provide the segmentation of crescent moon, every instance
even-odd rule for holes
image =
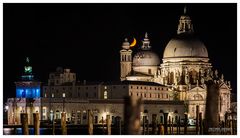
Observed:
[[[134,47],[135,46],[137,42],[135,38],[134,37],[132,44],[131,42],[130,47]]]

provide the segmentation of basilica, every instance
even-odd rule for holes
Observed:
[[[49,78],[47,83],[43,84],[35,80],[32,74],[32,68],[27,57],[27,64],[25,67],[25,73],[22,77],[21,81],[16,82],[16,98],[8,98],[6,105],[8,108],[8,124],[20,124],[20,113],[27,113],[31,114],[39,111],[41,120],[59,120],[62,112],[66,113],[66,120],[74,124],[87,124],[87,111],[92,109],[94,116],[94,123],[98,124],[106,119],[106,115],[110,115],[113,122],[115,117],[124,118],[124,102],[123,98],[126,96],[134,96],[142,99],[144,104],[141,113],[141,117],[147,117],[150,122],[153,117],[157,117],[158,122],[163,122],[163,113],[168,113],[168,116],[174,118],[183,117],[186,113],[189,119],[196,119],[196,108],[197,104],[200,112],[204,115],[206,102],[207,90],[206,82],[211,80],[218,85],[219,96],[219,116],[222,121],[226,112],[230,112],[230,106],[231,88],[230,81],[226,81],[223,74],[220,75],[217,70],[213,70],[212,66],[209,60],[207,47],[198,39],[194,32],[193,25],[189,16],[187,15],[185,10],[184,14],[180,17],[176,36],[169,41],[163,53],[163,58],[161,61],[158,55],[151,49],[150,36],[146,33],[142,41],[141,48],[133,56],[133,51],[130,44],[126,38],[120,51],[120,80],[116,82],[111,81],[107,82],[96,81],[98,82],[78,81],[76,77],[77,75],[69,69],[57,68],[55,72],[49,73]],[[29,115],[29,124],[33,123],[32,115]]]
[[[170,40],[164,50],[163,55],[162,63],[161,64],[158,55],[151,50],[150,42],[148,34],[146,33],[142,43],[141,49],[134,55],[132,55],[132,51],[129,43],[126,38],[124,43],[123,41],[122,49],[120,52],[121,62],[120,60],[121,68],[121,74],[120,79],[122,80],[150,82],[154,82],[168,87],[171,94],[174,98],[174,100],[178,100],[183,101],[188,105],[188,111],[190,118],[194,118],[196,105],[200,105],[200,111],[204,114],[207,91],[205,82],[209,80],[213,80],[219,84],[219,95],[215,95],[220,97],[219,114],[222,119],[224,115],[230,108],[230,102],[231,88],[230,81],[225,81],[223,74],[219,75],[217,70],[213,70],[210,61],[209,63],[208,52],[206,46],[200,41],[194,33],[193,25],[189,16],[186,14],[186,9],[181,17],[180,17],[177,31],[177,35]]]

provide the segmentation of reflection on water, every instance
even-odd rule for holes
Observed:
[[[22,128],[3,128],[3,135],[22,135]],[[47,135],[51,133],[47,133],[51,130],[46,128],[41,128],[40,131],[40,135],[45,135],[43,134]],[[29,133],[30,135],[34,135],[34,129],[33,128],[29,128]]]
[[[87,135],[88,133],[88,128],[86,127],[82,128],[72,128],[67,130],[69,135]],[[22,128],[3,128],[3,135],[22,135]],[[52,135],[52,129],[50,128],[40,128],[40,135]],[[96,128],[94,132],[94,134],[99,135],[106,134],[106,127],[104,128],[104,132],[102,128]],[[57,135],[61,135],[61,128],[55,128],[55,134]],[[34,130],[33,128],[29,128],[29,135],[34,135]],[[112,134],[119,132],[117,131],[119,130],[112,129]]]

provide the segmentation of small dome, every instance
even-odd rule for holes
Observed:
[[[204,44],[192,34],[180,34],[176,37],[170,40],[165,49],[164,52],[163,58],[175,58],[180,57],[178,58],[191,57],[200,57],[207,58],[208,56],[208,52]]]
[[[149,50],[142,50],[140,51],[134,55],[133,60],[133,66],[156,66],[160,64],[160,62],[159,58],[157,54]]]

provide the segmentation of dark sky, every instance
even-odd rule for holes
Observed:
[[[183,13],[183,8],[185,4],[164,4],[160,3],[158,4],[4,4],[3,10],[3,64],[4,74],[3,72],[4,94],[4,101],[9,97],[15,97],[15,81],[20,79],[24,66],[26,56],[29,56],[33,66],[33,71],[37,79],[45,83],[47,80],[49,72],[53,72],[59,66],[71,68],[77,75],[78,80],[96,81],[119,80],[120,69],[119,62],[119,51],[124,38],[127,37],[131,40],[134,36],[138,41],[138,45],[147,30],[151,43],[153,49],[159,56],[162,59],[164,49],[168,42],[176,33],[179,18]],[[218,69],[220,73],[224,73],[226,79],[232,81],[233,92],[236,92],[237,70],[237,4],[187,4],[187,14],[191,17],[194,27],[195,32],[204,43],[208,50],[210,60],[214,68]],[[135,53],[139,46],[134,48]]]

